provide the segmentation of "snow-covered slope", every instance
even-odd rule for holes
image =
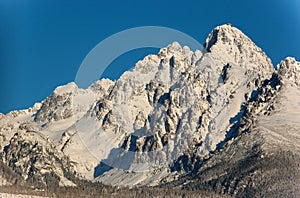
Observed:
[[[300,76],[300,62],[297,62],[294,58],[288,57],[280,63],[277,67],[278,74],[281,78],[282,87],[280,92],[278,94],[272,107],[274,110],[272,114],[268,116],[261,117],[258,124],[259,128],[264,134],[270,138],[268,144],[269,148],[278,147],[281,149],[293,152],[297,154],[300,152],[300,88],[299,84]]]
[[[234,197],[299,197],[300,193],[300,158],[299,154],[300,144],[300,116],[299,112],[300,108],[300,88],[298,84],[299,72],[299,63],[293,58],[287,58],[277,66],[277,71],[274,72],[271,79],[265,81],[254,90],[250,97],[243,105],[241,116],[233,130],[229,131],[227,141],[223,147],[212,154],[206,159],[202,160],[197,158],[193,153],[189,153],[184,156],[183,160],[178,160],[173,168],[178,169],[183,164],[185,168],[193,173],[182,177],[170,184],[173,186],[179,186],[184,189],[200,189],[210,190],[224,194],[229,194]]]
[[[233,142],[235,138],[246,132],[251,132],[254,125],[270,137],[269,145],[279,145],[272,143],[282,141],[287,149],[298,149],[297,142],[299,138],[299,89],[300,69],[299,62],[292,58],[287,58],[275,69],[266,54],[243,33],[231,25],[222,25],[214,29],[207,38],[205,46],[207,51],[192,51],[187,47],[175,42],[159,51],[158,55],[149,55],[137,63],[132,71],[125,72],[116,82],[105,79],[99,80],[85,90],[78,88],[74,82],[58,87],[49,97],[28,110],[14,111],[0,117],[0,130],[2,158],[5,163],[17,170],[25,178],[36,176],[46,183],[45,173],[53,173],[58,176],[61,185],[75,185],[67,175],[71,173],[79,177],[116,185],[156,185],[164,181],[171,181],[195,167],[186,165],[209,159],[214,152]],[[26,151],[24,155],[16,157],[14,153]],[[39,145],[38,153],[29,151]]]

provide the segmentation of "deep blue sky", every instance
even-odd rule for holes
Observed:
[[[300,1],[296,0],[251,1],[227,0],[202,1],[198,0],[172,1],[134,1],[130,0],[124,1],[73,1],[51,0],[24,0],[20,1],[14,0],[0,0],[0,108],[0,112],[6,113],[10,110],[28,108],[38,101],[42,100],[50,94],[56,86],[61,85],[74,80],[77,70],[87,53],[99,42],[109,36],[125,29],[140,26],[164,26],[176,29],[186,33],[203,43],[210,32],[215,26],[229,22],[243,31],[258,45],[263,49],[276,65],[279,61],[287,56],[293,56],[300,60]],[[152,51],[137,51],[117,60],[114,69],[115,73],[108,72],[107,76],[114,78],[126,67],[132,67],[134,59],[140,59],[147,53]]]

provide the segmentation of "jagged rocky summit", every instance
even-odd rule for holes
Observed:
[[[73,83],[57,87],[51,95],[43,101],[26,110],[14,111],[0,117],[1,160],[3,165],[10,169],[26,181],[34,181],[43,187],[50,184],[64,186],[77,186],[76,178],[120,186],[140,186],[145,185],[178,186],[182,188],[212,190],[221,193],[240,196],[252,194],[253,196],[278,194],[296,196],[300,191],[299,149],[300,135],[300,89],[299,85],[300,73],[300,63],[290,56],[284,60],[275,68],[265,53],[246,35],[231,25],[222,25],[214,29],[209,35],[205,44],[206,51],[192,51],[186,46],[182,47],[176,42],[160,50],[157,55],[149,55],[137,63],[132,71],[125,72],[118,80],[101,79],[86,89],[79,88]],[[2,175],[3,183],[10,183],[12,178]]]

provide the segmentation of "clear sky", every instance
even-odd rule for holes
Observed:
[[[109,36],[125,29],[140,26],[165,26],[179,30],[197,39],[200,43],[204,43],[207,36],[214,27],[226,23],[231,23],[249,36],[257,45],[261,47],[272,60],[274,65],[287,56],[293,56],[300,61],[300,0],[253,0],[249,1],[235,0],[195,0],[173,1],[161,0],[135,1],[131,0],[81,1],[46,0],[0,0],[0,107],[0,112],[5,113],[11,110],[27,108],[49,96],[55,87],[73,81],[80,65],[87,53],[98,43]],[[105,73],[106,77],[117,78],[124,69],[132,67],[134,62],[151,52],[155,52],[155,49],[146,49],[126,54],[115,61],[112,70]]]

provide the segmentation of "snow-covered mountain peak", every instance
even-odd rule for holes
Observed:
[[[94,92],[106,92],[113,86],[115,82],[109,79],[105,78],[100,80],[99,80],[95,82],[91,85],[88,88],[88,89],[93,91]]]
[[[292,80],[296,85],[300,85],[300,62],[296,61],[297,60],[293,57],[287,57],[277,65],[277,70],[279,74],[287,79]]]
[[[238,35],[238,37],[243,34],[240,30],[234,27],[230,24],[223,24],[225,25],[218,26],[215,28],[213,30],[208,36],[205,43],[205,46],[209,52],[213,45],[217,44],[217,42],[222,42],[220,41],[227,42],[232,40],[228,40]]]
[[[280,64],[276,67],[279,69],[283,69],[296,71],[300,71],[300,62],[299,62],[293,57],[288,57],[286,58],[280,62]]]
[[[251,45],[255,45],[255,43],[245,34],[239,29],[235,27],[231,24],[225,24],[223,25],[217,26],[217,27],[213,29],[213,30],[208,36],[205,43],[205,47],[206,47],[208,51],[210,51],[212,47],[221,43],[229,45],[236,45],[243,46],[241,45],[252,44],[248,47],[251,47]]]
[[[273,65],[271,61],[263,51],[247,36],[240,30],[229,24],[225,24],[217,27],[211,32],[206,40],[205,47],[214,61],[218,67],[222,67],[227,64],[233,64],[238,65],[243,68],[247,70],[255,71],[261,76],[265,78],[270,77],[274,70]]]
[[[54,92],[55,94],[60,95],[65,93],[69,93],[74,91],[74,90],[78,88],[76,84],[74,83],[76,82],[71,82],[65,85],[59,86],[54,90]]]
[[[182,50],[182,46],[177,42],[174,42],[168,46],[167,47],[167,48],[170,52],[175,51],[181,51]]]

